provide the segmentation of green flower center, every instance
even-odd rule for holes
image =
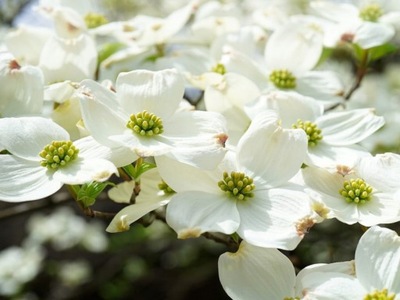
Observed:
[[[253,181],[253,179],[240,172],[231,172],[231,174],[224,172],[223,176],[223,180],[219,181],[218,184],[221,190],[225,192],[229,197],[233,197],[239,200],[244,201],[254,196],[253,191],[255,188]]]
[[[108,23],[109,22],[107,18],[103,15],[95,13],[89,13],[85,15],[84,19],[86,26],[90,29],[95,28]]]
[[[283,89],[292,89],[296,87],[296,77],[289,71],[284,69],[282,70],[276,70],[272,71],[269,77],[269,78],[276,87]]]
[[[176,192],[166,183],[162,180],[158,185],[159,190],[163,191],[166,194],[172,194]]]
[[[212,67],[212,72],[213,72],[223,75],[226,73],[226,69],[224,65],[220,63],[217,63],[216,65]]]
[[[282,300],[300,300],[300,298],[298,297],[286,297]]]
[[[386,289],[381,290],[383,291],[375,291],[365,296],[363,300],[394,300],[395,298],[395,294],[393,293],[389,295],[388,294],[388,290]]]
[[[53,141],[53,142],[45,146],[43,150],[38,154],[44,159],[40,163],[42,167],[46,167],[49,169],[57,169],[66,165],[71,161],[77,158],[79,151],[73,144],[72,141]]]
[[[300,118],[296,123],[292,125],[292,128],[297,129],[303,129],[307,135],[308,141],[308,145],[312,147],[316,146],[318,142],[318,141],[322,140],[323,137],[320,130],[315,123],[308,121],[303,122]]]
[[[342,188],[339,192],[344,198],[348,203],[363,204],[369,201],[370,201],[370,196],[373,190],[373,188],[366,183],[363,179],[358,178],[356,179],[350,179],[349,181],[345,181],[343,185],[343,190]]]
[[[162,120],[158,117],[152,113],[146,111],[141,112],[136,114],[137,115],[132,114],[126,126],[136,133],[142,136],[152,136],[160,134],[163,132],[163,127]]]
[[[383,15],[383,12],[381,8],[378,4],[374,3],[367,5],[360,10],[360,12],[359,16],[362,20],[372,22],[377,22],[379,18]]]

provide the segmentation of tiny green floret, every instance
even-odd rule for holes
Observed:
[[[388,290],[386,289],[381,290],[383,291],[378,291],[376,290],[373,292],[365,296],[363,300],[394,300],[395,298],[395,294],[393,293],[389,295],[388,294]]]
[[[288,70],[283,69],[279,70],[276,70],[272,71],[269,77],[269,78],[274,85],[278,88],[285,89],[292,89],[296,87],[296,77]]]
[[[282,300],[300,300],[300,298],[298,297],[286,297]]]
[[[172,194],[176,192],[166,183],[162,180],[158,185],[159,190],[160,190],[164,192],[164,194]]]
[[[252,198],[254,195],[253,191],[255,188],[255,184],[253,183],[253,179],[240,172],[231,172],[231,174],[224,172],[223,176],[223,180],[219,181],[218,185],[222,191],[223,191],[230,197],[236,198],[238,200],[245,201],[249,198]]]
[[[213,72],[223,75],[226,73],[226,69],[224,65],[221,63],[217,63],[216,65],[212,67],[212,72]]]
[[[109,23],[108,19],[103,15],[101,14],[93,13],[89,13],[85,15],[84,20],[86,24],[86,26],[90,29],[98,27],[105,24]]]
[[[360,12],[359,16],[362,20],[372,22],[377,22],[379,18],[383,15],[383,11],[381,7],[377,4],[376,3],[372,3],[368,5],[367,5],[360,10]]]
[[[292,128],[297,129],[302,129],[306,132],[308,139],[308,146],[309,146],[313,147],[317,145],[318,141],[322,140],[323,137],[320,130],[315,123],[308,121],[304,121],[304,122],[300,119],[298,119],[296,124],[292,124]]]
[[[144,111],[136,114],[136,115],[132,114],[126,126],[136,133],[142,136],[147,136],[149,137],[163,133],[163,124],[161,119],[155,115],[144,110]]]
[[[343,190],[342,188],[339,192],[341,196],[349,203],[362,204],[366,203],[371,200],[370,199],[371,193],[373,192],[373,188],[366,183],[363,179],[359,178],[355,179],[350,179],[349,181],[345,181],[343,185]]]
[[[55,170],[66,165],[77,158],[79,151],[73,144],[72,141],[53,141],[53,142],[45,146],[43,150],[38,155],[44,159],[40,162],[41,166],[46,167],[49,169]]]

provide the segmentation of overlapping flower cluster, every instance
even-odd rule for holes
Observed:
[[[54,22],[52,29],[22,27],[7,33],[0,55],[0,151],[0,200],[12,202],[37,200],[56,193],[63,185],[68,185],[74,197],[84,209],[88,209],[113,175],[124,180],[109,191],[110,199],[128,204],[113,219],[107,229],[110,233],[128,230],[130,225],[149,212],[166,207],[166,222],[182,239],[195,238],[207,233],[219,233],[229,237],[238,247],[238,253],[222,255],[219,262],[220,280],[228,295],[234,299],[400,299],[399,268],[399,239],[394,233],[374,225],[394,223],[400,221],[400,156],[390,152],[373,156],[361,143],[384,126],[384,117],[376,115],[374,106],[352,107],[370,64],[396,50],[396,39],[400,25],[400,7],[396,1],[357,1],[353,3],[328,1],[227,1],[192,1],[163,18],[139,15],[129,20],[109,22],[104,16],[60,0],[58,4],[43,1],[38,9]],[[334,217],[347,224],[359,223],[370,228],[359,242],[354,262],[311,266],[295,276],[293,265],[276,249],[294,250],[314,224]],[[356,69],[355,76],[345,68],[331,63],[338,50],[348,54]],[[190,91],[202,91],[204,103],[196,108],[182,97],[191,100]]]

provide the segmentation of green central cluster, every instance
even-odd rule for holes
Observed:
[[[57,169],[60,167],[64,166],[71,161],[77,158],[79,151],[73,144],[72,141],[53,141],[53,142],[45,146],[43,150],[38,154],[44,159],[40,163],[42,167],[46,167],[50,169]]]
[[[378,4],[370,4],[368,5],[367,5],[360,10],[360,12],[359,16],[362,20],[372,22],[377,22],[379,18],[383,15],[383,12],[381,8]]]
[[[284,70],[276,70],[272,71],[269,77],[269,78],[274,85],[279,88],[284,89],[292,89],[296,87],[296,77],[288,70],[282,69]]]
[[[365,203],[369,201],[370,201],[370,196],[373,190],[373,188],[366,183],[363,179],[358,178],[356,179],[350,179],[350,181],[345,181],[343,185],[343,190],[342,188],[339,192],[345,199],[348,203],[364,204]]]
[[[92,29],[108,23],[109,23],[108,19],[103,15],[95,13],[89,13],[85,15],[84,20],[87,27],[87,28]]]
[[[375,291],[365,296],[363,300],[394,300],[395,298],[395,294],[393,293],[389,295],[388,294],[388,290],[386,289],[381,290],[383,291]]]
[[[296,124],[292,124],[292,128],[297,129],[302,129],[306,132],[308,139],[308,145],[312,147],[317,145],[318,141],[320,141],[323,137],[321,134],[321,130],[319,129],[315,123],[308,121],[303,122],[301,119],[298,119]]]
[[[160,134],[163,132],[163,124],[161,119],[155,115],[144,110],[144,111],[136,114],[136,115],[132,114],[126,126],[136,133],[142,136],[152,136]]]
[[[246,200],[254,196],[253,191],[255,188],[253,181],[253,179],[240,172],[231,172],[230,176],[226,171],[223,175],[223,179],[217,183],[221,190],[225,192],[228,196],[233,197],[239,200]]]
[[[166,194],[172,194],[176,192],[166,183],[162,180],[158,185],[159,190],[163,191]]]
[[[298,297],[293,297],[295,298],[291,297],[286,297],[282,300],[300,300],[300,298]]]
[[[212,67],[212,72],[213,72],[223,75],[226,73],[226,69],[224,65],[221,63],[217,63],[216,65]]]

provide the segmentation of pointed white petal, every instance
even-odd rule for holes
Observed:
[[[380,23],[366,22],[362,22],[361,26],[358,27],[354,37],[353,42],[359,45],[361,48],[366,49],[382,45],[390,41],[395,35],[395,31],[391,25]]]
[[[396,232],[389,229],[376,226],[374,226],[364,233],[359,242],[356,250],[355,259],[357,276],[360,282],[366,289],[371,290],[371,287],[380,290],[387,288],[389,293],[400,294],[400,274],[399,270],[400,260],[400,239]]]
[[[112,220],[106,229],[107,232],[113,233],[118,232],[125,231],[129,229],[129,225],[133,223],[148,213],[156,209],[169,203],[170,196],[165,197],[154,198],[150,201],[142,202],[127,206],[120,211],[118,213]]]
[[[9,59],[3,59],[4,55],[0,55],[0,86],[2,86],[0,93],[0,111],[2,117],[22,116],[33,115],[40,115],[43,107],[44,81],[42,73],[39,68],[31,66],[26,66],[20,67],[13,58]],[[10,67],[13,63],[17,65],[13,68]]]
[[[125,181],[121,183],[118,184],[110,189],[107,194],[109,198],[115,202],[120,203],[125,203],[129,204],[131,200],[133,193],[136,184],[134,180],[130,181]]]
[[[384,154],[379,154],[374,157],[367,157],[360,159],[360,160],[357,166],[357,170],[361,177],[369,184],[374,188],[380,191],[387,191],[392,193],[400,189],[400,183],[398,179],[398,174],[400,174],[400,155],[392,153],[386,153]]]
[[[162,119],[170,117],[177,109],[184,93],[184,81],[182,76],[174,69],[169,69],[161,71],[155,72],[144,70],[137,70],[120,74],[117,79],[116,83],[116,87],[120,104],[128,113],[137,113],[145,110],[156,115]]]
[[[240,226],[237,232],[243,239],[252,244],[262,247],[267,247],[291,250],[295,248],[304,236],[308,229],[315,223],[313,219],[308,196],[295,185],[286,185],[279,189],[259,190],[256,188],[254,197],[245,202],[239,202],[237,206],[239,211],[241,221]]]
[[[155,159],[159,172],[164,181],[174,190],[178,192],[189,191],[206,191],[210,193],[216,193],[220,192],[220,188],[218,186],[218,181],[223,180],[222,171],[218,170],[208,171],[186,164],[177,161],[166,156],[157,156]]]
[[[243,241],[236,253],[225,253],[220,256],[218,263],[219,277],[222,285],[226,293],[234,300],[242,300],[249,299],[254,300],[277,299],[282,299],[294,296],[295,272],[293,265],[287,257],[275,249],[262,248],[251,245]]]
[[[329,1],[311,1],[310,6],[314,12],[323,17],[330,20],[337,22],[341,22],[350,20],[358,18],[359,12],[358,8],[355,5],[347,3],[340,3]]]
[[[90,136],[85,138],[74,141],[74,145],[80,150],[79,155],[80,157],[89,158],[100,158],[108,160],[112,162],[116,167],[120,167],[125,166],[135,161],[138,157],[134,152],[129,149],[125,147],[116,147],[110,148],[99,143]]]
[[[240,165],[244,168],[252,173],[251,176],[256,176],[262,178],[270,186],[275,186],[285,182],[295,175],[298,171],[305,158],[307,145],[307,138],[303,130],[291,129],[284,129],[278,125],[278,121],[275,112],[271,111],[266,111],[258,115],[253,121],[250,127],[239,142],[237,149],[237,158]]]
[[[61,127],[52,121],[41,117],[22,117],[18,118],[6,118],[0,119],[0,130],[2,137],[1,143],[4,148],[14,155],[30,160],[39,161],[42,159],[39,154],[45,146],[53,141],[61,141],[70,140],[69,134]]]
[[[46,168],[40,166],[38,162],[24,160],[11,155],[0,155],[0,199],[4,201],[13,202],[31,201],[44,198],[55,193],[61,188],[63,184],[53,178]]]
[[[86,80],[81,83],[81,87],[78,91],[77,95],[80,100],[82,115],[85,126],[97,141],[103,144],[111,147],[116,145],[116,143],[109,140],[109,136],[121,134],[125,131],[129,116],[119,111],[119,106],[116,100],[116,95],[99,84],[93,81]]]
[[[296,92],[290,91],[272,91],[267,94],[263,95],[256,100],[246,106],[246,111],[253,119],[261,111],[268,109],[272,109],[276,111],[281,119],[281,125],[285,128],[292,128],[292,125],[296,123],[298,119],[305,121],[313,121],[323,114],[323,106],[314,99],[310,97],[306,97]]]
[[[331,145],[326,143],[322,139],[316,146],[312,147],[308,147],[308,154],[305,162],[307,165],[321,167],[321,168],[336,169],[336,165],[344,165],[352,167],[362,157],[371,157],[371,154],[364,148],[358,145],[345,146],[345,147]]]
[[[216,194],[212,194],[207,192],[194,191],[192,192],[184,192],[174,195],[167,207],[167,212],[166,219],[169,226],[177,232],[179,238],[183,239],[199,237],[203,232],[219,232],[227,234],[231,234],[235,232],[239,225],[240,219],[236,205],[236,201],[226,197],[222,191]]]
[[[394,223],[400,220],[400,202],[396,200],[396,194],[393,195],[393,192],[388,193],[380,192],[374,192],[371,197],[370,202],[363,205],[358,206],[359,216],[359,223],[363,225],[368,227],[379,224],[383,224]]]
[[[293,73],[297,76],[312,69],[318,61],[322,52],[322,33],[317,30],[310,25],[302,24],[295,22],[288,22],[286,25],[278,29],[270,36],[265,49],[265,57],[269,71],[286,69]]]
[[[314,98],[325,107],[330,107],[336,104],[343,102],[344,87],[342,83],[337,74],[331,71],[309,71],[302,75],[297,81],[296,91],[301,94]]]
[[[373,109],[366,108],[368,109],[359,109],[342,112],[333,112],[320,117],[316,122],[317,126],[322,130],[323,139],[326,143],[339,146],[351,145],[361,141],[372,134],[384,125],[384,117],[376,116]]]
[[[193,111],[188,112],[183,112],[175,113],[169,121],[164,123],[164,127],[165,131],[163,137],[167,139],[168,143],[173,147],[167,155],[179,161],[205,169],[215,169],[217,165],[221,161],[225,154],[224,145],[227,138],[226,131],[226,122],[222,115],[213,112]]]
[[[102,159],[92,158],[94,159],[83,159],[78,157],[75,161],[73,161],[64,167],[58,169],[53,175],[55,179],[63,183],[72,185],[88,183],[88,182],[95,181],[101,182],[105,181],[113,174],[118,174],[117,168],[109,161]]]
[[[363,299],[367,292],[360,284],[358,280],[353,276],[341,273],[329,272],[312,272],[302,278],[303,289],[302,293],[306,297],[303,299],[322,300],[341,299],[346,300]]]
[[[83,33],[79,38],[75,39],[73,43],[69,40],[61,39],[55,36],[48,39],[42,50],[39,62],[39,66],[42,70],[44,74],[46,83],[52,83],[66,80],[79,81],[88,78],[94,78],[97,61],[97,51],[95,43],[92,37]]]

